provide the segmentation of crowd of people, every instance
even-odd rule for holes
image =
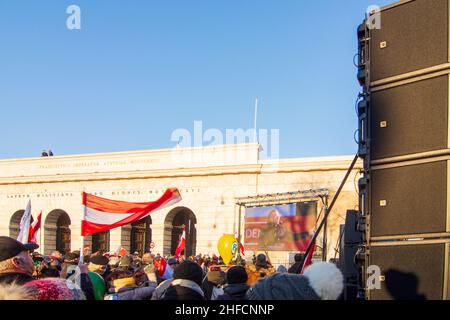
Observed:
[[[137,253],[129,254],[120,251],[116,253],[104,253],[98,252],[91,255],[81,255],[79,251],[71,252],[63,255],[56,251],[49,255],[43,255],[38,253],[36,244],[23,244],[9,237],[0,238],[0,300],[337,300],[343,291],[343,276],[335,264],[326,262],[313,263],[300,275],[303,257],[300,253],[296,255],[294,264],[287,269],[283,265],[275,269],[264,254],[260,254],[247,263],[244,259],[234,260],[230,265],[224,265],[220,257],[215,255],[179,256],[162,257],[158,254],[146,253],[141,256]]]

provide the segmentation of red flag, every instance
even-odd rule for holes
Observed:
[[[186,238],[185,231],[185,227],[183,227],[183,230],[177,246],[175,254],[177,258],[178,258],[185,248],[186,244]]]
[[[311,264],[312,260],[313,253],[315,248],[315,241],[314,241],[308,254],[308,256],[306,256],[302,266],[300,274],[304,274],[303,273],[307,267]]]
[[[242,243],[240,243],[240,250],[241,254],[245,256],[244,251],[244,247]],[[237,238],[236,239],[236,240],[239,244],[239,239]]]
[[[162,278],[165,272],[167,265],[167,263],[165,259],[161,257],[161,258],[154,261],[154,265],[157,270],[158,270],[161,278]]]
[[[41,224],[42,211],[41,211],[36,220],[31,224],[29,228],[28,243],[37,243],[37,232],[40,228]]]
[[[126,249],[122,248],[121,248],[118,255],[121,257],[123,257],[127,255],[127,253]]]
[[[102,232],[135,222],[144,218],[152,212],[169,206],[181,200],[180,192],[176,189],[168,189],[160,198],[155,201],[143,203],[136,203],[113,200],[102,198],[82,192],[82,196],[84,209],[84,214],[81,226],[81,235],[84,236],[97,233]]]

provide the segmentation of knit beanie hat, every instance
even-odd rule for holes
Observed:
[[[244,267],[240,266],[234,266],[227,271],[226,275],[227,283],[230,284],[235,284],[246,283],[248,279],[248,276],[246,271]]]
[[[25,284],[24,287],[29,289],[32,295],[35,300],[86,300],[85,296],[82,290],[75,284],[67,280],[59,278],[45,278],[47,279],[34,280]]]
[[[318,262],[313,264],[306,268],[304,272],[304,276],[307,277],[311,286],[314,290],[321,298],[323,300],[337,300],[341,294],[343,290],[344,286],[344,279],[341,271],[337,267],[334,263],[324,262]]]
[[[341,272],[334,264],[326,262],[319,262],[313,264],[306,269],[303,275],[290,274],[282,273],[284,274],[277,273],[271,276],[261,279],[248,291],[247,295],[250,300],[337,300],[343,289],[343,277]]]
[[[320,300],[320,298],[311,287],[307,278],[303,276],[299,275],[283,273],[277,273],[270,276],[262,278],[254,284],[254,286],[250,288],[247,294],[249,300]]]
[[[200,286],[201,286],[203,278],[203,272],[201,268],[197,263],[191,261],[185,260],[187,261],[184,261],[174,269],[173,276],[174,279],[181,279],[190,280],[196,283]]]

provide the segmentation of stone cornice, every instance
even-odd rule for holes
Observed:
[[[353,157],[343,156],[337,157],[309,158],[290,159],[286,159],[278,161],[262,161],[258,164],[251,164],[189,168],[180,168],[156,170],[146,170],[99,172],[83,173],[81,174],[75,173],[44,175],[16,176],[0,178],[0,185],[36,184],[43,183],[79,182],[90,181],[119,180],[161,178],[192,177],[238,174],[267,174],[297,172],[326,171],[347,170]],[[361,162],[358,162],[354,170],[360,170],[362,166]]]

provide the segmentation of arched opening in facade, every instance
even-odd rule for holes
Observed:
[[[89,255],[98,252],[98,251],[102,253],[110,252],[110,230],[103,232],[85,236],[83,238],[83,248],[85,255]]]
[[[69,216],[64,210],[57,209],[50,212],[47,216],[45,220],[44,227],[44,254],[48,255],[57,250],[63,254],[67,253],[71,251],[71,232],[70,227],[71,221]]]
[[[9,236],[12,238],[17,239],[18,236],[20,231],[20,222],[24,213],[24,210],[19,210],[15,212],[11,217],[9,225]]]
[[[94,253],[98,251],[101,253],[109,252],[110,250],[110,231],[106,231],[106,232],[97,233],[92,235],[92,253]]]
[[[152,240],[152,232],[151,228],[152,220],[150,216],[149,216],[131,224],[123,226],[121,229],[121,246],[128,252],[132,253],[137,252],[141,255],[146,252],[150,252],[150,244]]]
[[[165,218],[164,235],[164,245],[163,250],[164,255],[174,255],[184,226],[186,229],[186,246],[185,250],[182,254],[187,256],[196,255],[196,228],[195,226],[197,222],[195,215],[191,210],[185,207],[178,207],[171,210]]]

